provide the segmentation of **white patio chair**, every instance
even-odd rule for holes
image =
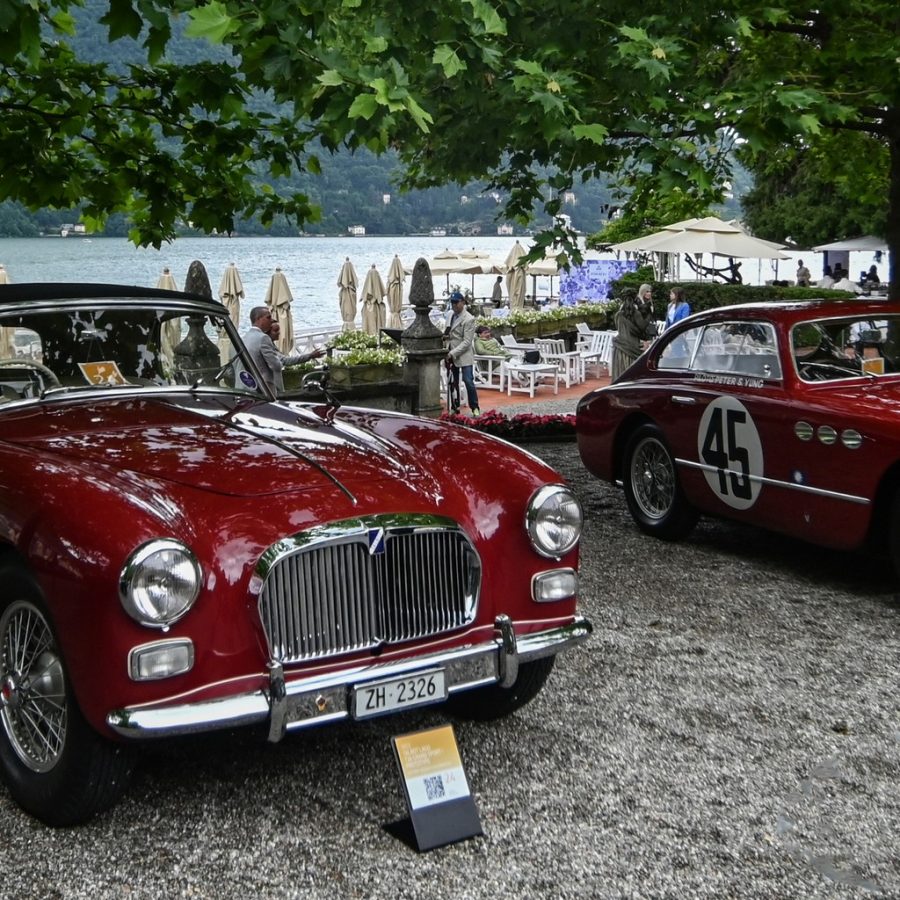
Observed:
[[[504,358],[499,356],[479,355],[474,356],[473,377],[478,388],[504,390]]]
[[[539,339],[535,339],[535,345],[541,355],[542,362],[557,364],[561,376],[567,388],[575,384],[579,384],[585,381],[583,359],[579,350],[567,351],[565,341],[561,339]]]

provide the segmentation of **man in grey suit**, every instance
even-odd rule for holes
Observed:
[[[455,390],[450,392],[451,397],[459,398],[459,378],[461,373],[466,388],[469,406],[472,416],[480,415],[479,403],[475,386],[473,370],[474,360],[475,318],[467,311],[463,295],[455,291],[451,296],[452,315],[449,327],[449,352],[446,360],[451,364],[450,374]],[[451,407],[451,412],[458,413],[459,407]]]
[[[271,327],[272,319],[270,310],[264,306],[258,306],[251,309],[250,314],[251,327],[243,337],[243,341],[254,363],[271,391],[277,394],[277,385],[282,379],[281,373],[283,362],[268,333]]]
[[[265,306],[257,306],[250,310],[251,327],[243,337],[244,344],[270,390],[277,395],[283,392],[284,386],[282,370],[286,366],[295,365],[323,355],[325,350],[316,350],[310,353],[293,356],[287,356],[279,352],[275,346],[270,333],[274,325],[270,310]]]

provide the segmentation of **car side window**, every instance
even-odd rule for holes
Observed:
[[[769,323],[735,321],[706,326],[700,338],[697,352],[691,364],[691,370],[698,371],[735,374],[774,379],[782,378],[782,373],[774,330]]]
[[[691,359],[695,348],[702,332],[703,328],[693,328],[671,339],[664,345],[658,358],[658,367],[662,369],[687,369],[691,367]]]

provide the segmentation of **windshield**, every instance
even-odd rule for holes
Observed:
[[[7,311],[0,312],[0,404],[55,395],[73,391],[119,388],[166,388],[207,386],[256,395],[261,394],[227,329],[223,317],[184,310],[159,309],[148,306],[113,304],[99,298],[90,310],[85,307]]]
[[[900,331],[900,316],[889,315],[881,317],[824,319],[800,323],[794,326],[791,333],[792,352],[799,377],[806,381],[822,381],[866,375],[879,376],[900,371],[900,346],[897,342]]]

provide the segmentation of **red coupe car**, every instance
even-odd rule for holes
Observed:
[[[577,406],[579,452],[588,470],[605,480],[622,483],[630,513],[643,531],[668,540],[687,534],[702,513],[745,521],[831,548],[853,549],[868,546],[891,555],[900,572],[900,304],[862,299],[731,306],[692,315],[664,333],[615,383],[586,395]]]
[[[269,393],[221,304],[184,294],[117,286],[26,285],[0,287],[0,772],[15,800],[47,824],[64,825],[82,821],[119,798],[133,764],[129,748],[137,740],[262,722],[275,742],[288,730],[347,718],[358,720],[445,701],[462,717],[504,716],[537,695],[559,653],[588,637],[591,623],[576,614],[578,544],[583,516],[577,499],[552,470],[529,454],[468,429],[400,414],[338,407],[324,390],[321,404],[278,400]],[[466,462],[490,458],[489,471]]]

